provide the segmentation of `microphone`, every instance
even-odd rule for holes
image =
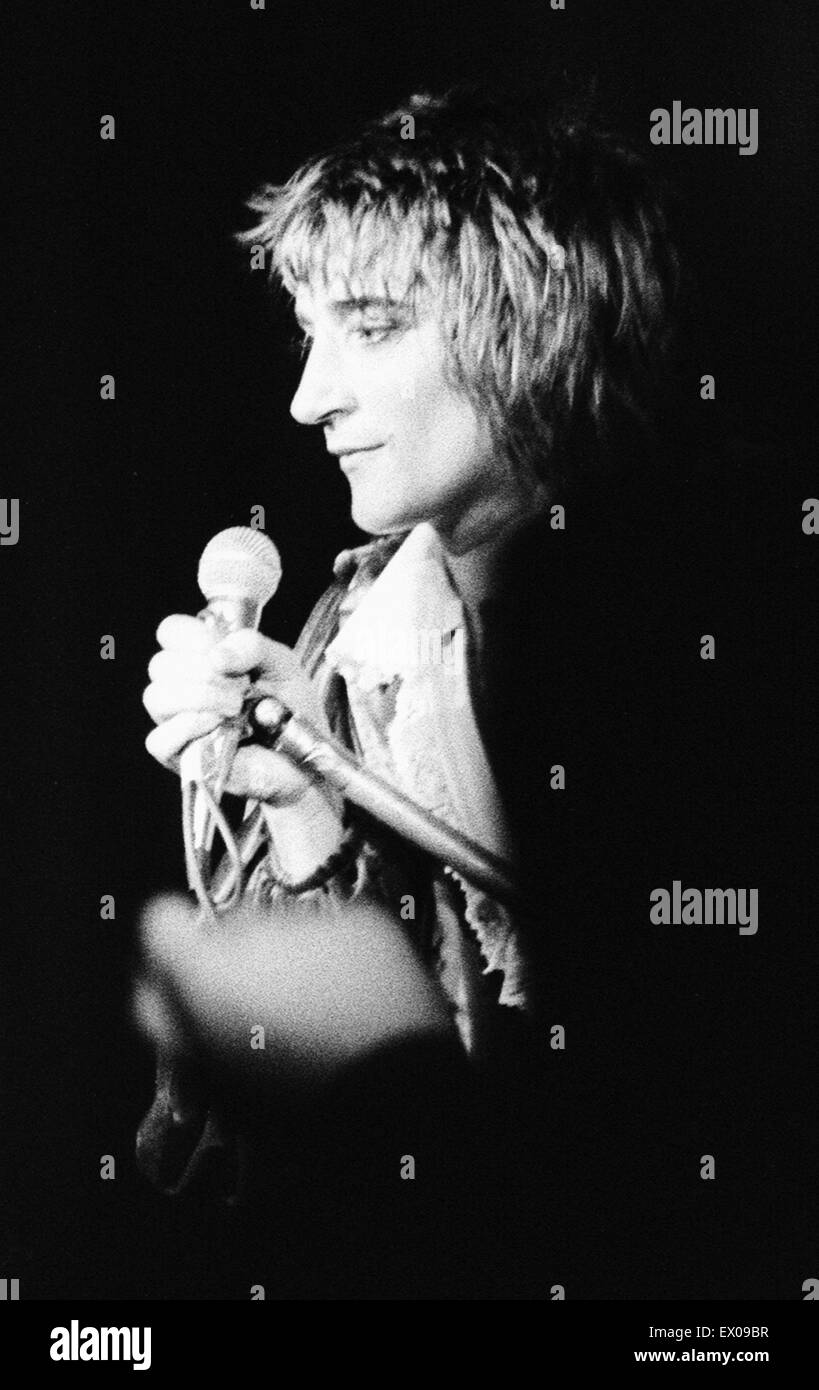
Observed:
[[[197,616],[221,638],[242,628],[257,628],[263,607],[276,592],[282,573],[281,561],[275,545],[265,533],[246,527],[233,527],[220,532],[209,541],[200,558],[197,580],[207,605]],[[221,798],[239,742],[246,730],[246,718],[243,714],[224,722],[211,733],[190,743],[180,754],[180,775],[183,783],[198,789],[193,808],[193,849],[199,856],[210,850],[216,822],[212,808]]]

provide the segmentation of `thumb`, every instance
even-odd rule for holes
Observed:
[[[262,677],[276,682],[287,681],[299,664],[291,649],[283,644],[276,642],[253,629],[243,629],[224,637],[210,653],[211,666],[216,673],[233,676],[255,671]]]

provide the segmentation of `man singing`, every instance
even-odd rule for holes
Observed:
[[[273,278],[291,294],[305,361],[290,412],[299,423],[320,428],[329,459],[315,468],[340,467],[349,483],[352,519],[371,541],[335,560],[335,580],[310,617],[295,650],[249,629],[218,639],[196,618],[174,615],[161,623],[144,703],[155,724],[146,745],[157,761],[176,771],[183,748],[241,710],[249,687],[270,693],[348,746],[370,768],[436,816],[503,859],[515,862],[521,809],[491,731],[500,656],[494,638],[503,619],[497,567],[532,526],[546,545],[566,526],[566,502],[594,492],[624,435],[639,456],[649,435],[670,334],[679,272],[661,204],[640,160],[619,142],[566,119],[533,121],[467,92],[415,97],[353,139],[299,169],[283,187],[264,187],[251,202],[258,220],[240,239],[265,251]],[[147,947],[157,970],[195,970],[177,989],[183,1002],[228,1051],[255,1021],[269,1024],[266,1054],[272,1076],[343,1077],[346,1068],[408,1038],[437,1039],[476,1070],[522,1054],[545,1025],[538,1013],[541,972],[549,965],[548,922],[535,903],[525,920],[463,877],[398,840],[260,743],[245,743],[235,756],[227,791],[252,802],[262,844],[234,934],[208,935],[194,952],[181,907],[153,909]],[[527,652],[518,652],[516,669],[499,672],[509,690],[526,680]],[[142,1020],[159,1037],[167,1026],[144,994]],[[556,593],[531,593],[532,602],[560,606]]]

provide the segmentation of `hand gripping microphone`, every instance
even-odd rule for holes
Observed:
[[[219,805],[239,742],[246,734],[254,734],[312,777],[337,789],[346,799],[504,903],[517,905],[517,876],[513,867],[438,819],[398,789],[360,764],[347,749],[269,696],[248,701],[245,711],[184,748],[180,758],[186,862],[189,882],[207,912],[232,906],[241,892],[242,864],[246,849],[238,844]],[[239,526],[224,531],[212,539],[201,556],[198,583],[209,604],[199,615],[221,637],[241,628],[257,627],[262,607],[276,591],[282,572],[277,549],[264,533]],[[219,827],[229,860],[217,876],[217,897],[209,891],[209,862],[214,830]]]
[[[233,527],[219,533],[206,545],[199,563],[197,580],[208,605],[198,615],[220,638],[243,628],[257,628],[262,609],[277,589],[282,573],[279,553],[267,534],[251,528]],[[224,817],[217,810],[240,739],[248,731],[245,714],[225,721],[210,734],[192,741],[180,755],[180,773],[183,790],[183,822],[189,882],[201,898],[205,866],[216,826],[224,827]]]

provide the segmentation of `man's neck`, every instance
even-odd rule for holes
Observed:
[[[442,546],[446,570],[462,601],[472,612],[491,593],[497,559],[504,546],[515,533],[545,506],[545,500],[538,505],[510,506],[505,516],[499,521],[497,508],[490,518],[485,518],[483,527],[473,526],[468,539],[462,535],[456,544],[452,543],[453,538],[437,531]]]

